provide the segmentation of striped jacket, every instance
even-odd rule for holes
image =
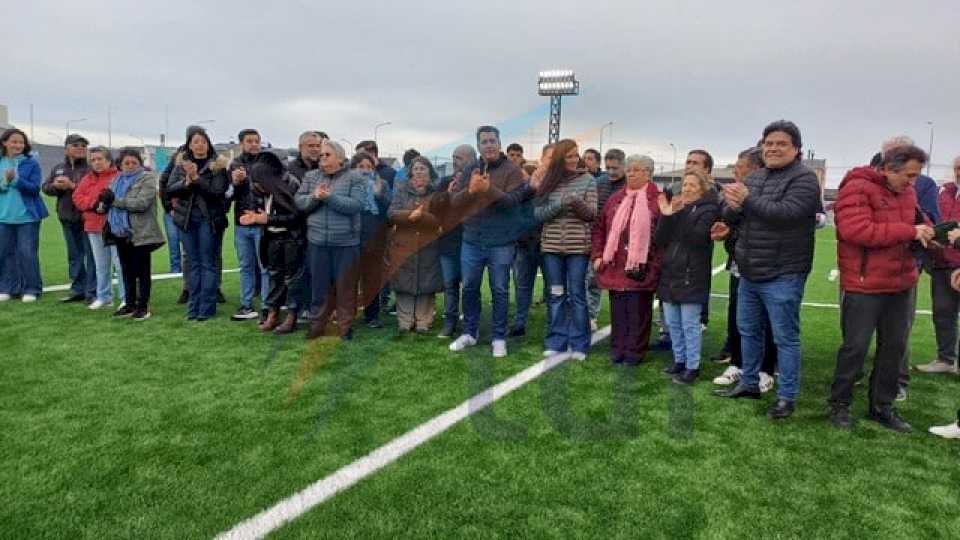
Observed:
[[[592,247],[591,240],[593,223],[598,213],[598,201],[597,182],[592,175],[585,173],[578,176],[562,181],[553,192],[538,198],[535,203],[534,212],[535,218],[544,224],[541,236],[541,251],[545,253],[564,254],[590,254]],[[562,202],[565,196],[573,202],[565,207]]]

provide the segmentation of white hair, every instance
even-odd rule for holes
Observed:
[[[894,148],[906,146],[914,146],[915,144],[914,140],[910,137],[906,135],[899,135],[884,141],[881,147],[881,153],[885,154]]]
[[[346,154],[344,148],[339,144],[331,140],[327,139],[321,144],[332,149],[334,154],[340,162],[344,162],[346,159]]]
[[[629,168],[631,164],[638,164],[652,174],[655,168],[655,164],[653,159],[645,155],[634,154],[627,157],[624,163],[624,169]]]

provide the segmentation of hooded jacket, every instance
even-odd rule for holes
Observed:
[[[192,212],[197,209],[206,221],[213,227],[215,232],[219,232],[227,228],[225,193],[227,189],[228,179],[226,171],[228,160],[222,156],[212,155],[198,169],[198,180],[188,185],[186,181],[187,177],[183,167],[184,162],[189,159],[189,152],[179,152],[165,192],[171,199],[174,223],[184,231],[188,228]]]
[[[101,193],[110,187],[118,172],[116,168],[112,167],[100,173],[90,169],[74,191],[72,197],[76,208],[82,212],[84,231],[88,233],[102,233],[107,219],[107,214],[99,214],[94,211]]]
[[[898,193],[888,186],[885,177],[871,167],[858,167],[849,172],[840,185],[835,211],[838,258],[842,289],[848,292],[873,294],[902,292],[916,285],[919,275],[911,244],[915,237],[918,212],[916,194],[911,186]]]
[[[72,195],[75,189],[59,189],[53,186],[53,180],[60,176],[65,176],[77,186],[89,169],[89,165],[86,159],[73,160],[66,158],[64,162],[52,168],[49,175],[40,188],[46,194],[57,198],[57,214],[60,221],[66,224],[73,224],[82,223],[82,213],[73,202]]]

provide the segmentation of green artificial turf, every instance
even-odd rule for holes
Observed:
[[[490,356],[484,328],[481,344],[462,356],[448,352],[445,341],[430,336],[393,339],[393,318],[384,330],[359,327],[352,343],[326,338],[307,345],[300,334],[280,338],[257,333],[252,322],[231,322],[228,316],[237,307],[238,277],[228,273],[223,283],[230,302],[213,321],[184,322],[178,280],[155,282],[152,319],[140,323],[57,303],[55,293],[30,306],[11,301],[0,306],[0,538],[207,538],[225,530],[540,359],[545,309],[534,307],[527,338],[510,341],[510,357],[495,362]],[[901,414],[917,428],[913,435],[896,435],[862,419],[854,434],[834,430],[826,420],[825,402],[839,339],[837,309],[803,309],[804,372],[797,415],[777,425],[764,417],[766,402],[732,402],[712,397],[710,382],[724,367],[706,364],[702,380],[692,389],[671,384],[660,372],[670,357],[658,352],[637,369],[612,368],[607,362],[608,343],[598,345],[585,363],[565,365],[521,389],[273,534],[279,538],[528,538],[613,537],[781,538],[960,537],[958,444],[925,434],[926,427],[951,420],[960,402],[956,377],[916,374]],[[836,257],[831,230],[820,232],[816,266],[806,290],[809,302],[836,303],[836,284],[825,279]],[[63,248],[52,220],[44,224],[43,258],[47,285],[64,282]],[[918,315],[912,345],[915,363],[930,361],[935,351],[930,315]],[[725,325],[726,300],[715,297],[703,355],[719,350]],[[854,411],[863,417],[865,390],[860,387]],[[726,291],[726,273],[715,277],[715,293]],[[929,310],[929,293],[920,292],[920,307]],[[235,257],[227,250],[224,267],[235,267]]]

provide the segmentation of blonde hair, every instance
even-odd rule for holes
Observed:
[[[682,180],[684,180],[688,177],[694,177],[697,181],[699,187],[701,191],[701,196],[709,192],[710,188],[710,181],[707,175],[699,170],[693,170],[684,173]]]

